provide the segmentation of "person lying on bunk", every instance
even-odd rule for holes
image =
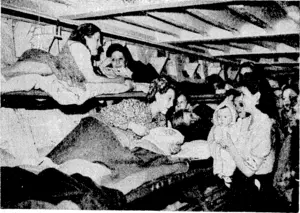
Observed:
[[[101,64],[101,71],[108,77],[112,79],[119,77],[122,77],[126,79],[131,79],[135,82],[145,83],[149,83],[153,80],[159,77],[159,74],[151,64],[145,64],[140,61],[134,60],[128,48],[118,43],[112,43],[108,48],[106,52],[106,58]]]
[[[91,61],[91,56],[98,54],[98,50],[102,45],[102,31],[95,25],[90,23],[86,23],[78,26],[76,29],[72,31],[67,41],[58,55],[59,56],[54,56],[47,52],[39,49],[29,49],[22,54],[15,66],[8,70],[3,70],[2,73],[5,77],[22,73],[26,74],[31,73],[35,73],[45,75],[55,74],[59,80],[64,80],[73,85],[81,85],[85,82],[102,83],[108,82],[119,83],[124,83],[124,78],[119,78],[111,79],[99,76],[94,73]],[[29,66],[32,64],[36,65],[36,63],[41,70],[32,70],[34,66]],[[40,63],[48,65],[48,68],[40,64]]]
[[[181,92],[176,99],[175,109],[174,107],[175,112],[170,110],[167,115],[168,119],[168,125],[179,130],[185,137],[185,141],[189,141],[201,139],[206,140],[209,132],[212,126],[212,121],[211,123],[213,112],[214,110],[208,106],[204,104],[200,103],[192,105],[187,95]]]
[[[126,80],[122,77],[113,78],[113,79],[99,76],[94,73],[91,58],[92,55],[98,54],[98,50],[102,44],[102,34],[100,29],[94,24],[87,23],[79,26],[77,29],[73,30],[67,41],[58,55],[59,56],[54,56],[47,52],[37,49],[30,49],[24,52],[15,65],[2,70],[2,74],[4,78],[5,85],[4,92],[9,91],[25,90],[34,88],[37,89],[42,89],[60,101],[60,97],[54,92],[61,90],[68,94],[73,92],[81,97],[85,90],[88,89],[93,94],[88,94],[88,97],[81,98],[84,101],[91,96],[103,93],[108,89],[107,93],[114,93],[127,91],[133,87],[130,81]],[[114,83],[115,89],[108,85],[104,88],[98,84],[94,83]],[[16,76],[20,78],[13,79],[13,84],[7,80]],[[124,83],[128,88],[121,88],[118,92],[118,83],[120,87],[124,87]],[[24,76],[26,74],[32,74],[34,75]],[[76,88],[83,89],[82,92]],[[21,89],[23,85],[26,89]],[[55,82],[58,78],[59,82]],[[67,88],[68,84],[71,88]],[[83,101],[79,101],[80,105]],[[22,84],[15,84],[18,82]],[[39,76],[45,76],[43,78]]]

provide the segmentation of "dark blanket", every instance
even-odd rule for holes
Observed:
[[[117,210],[122,209],[126,202],[125,196],[117,190],[108,188],[101,186],[96,186],[92,180],[79,174],[76,174],[69,176],[53,168],[45,169],[37,175],[26,170],[16,167],[13,168],[9,167],[1,167],[1,208],[27,208],[23,204],[29,201],[40,201],[49,203],[55,205],[64,200],[69,200],[75,203],[82,209],[86,209]]]
[[[84,159],[93,162],[100,162],[104,164],[115,171],[116,178],[121,179],[131,174],[142,170],[150,166],[158,166],[162,164],[172,164],[166,156],[160,155],[140,148],[132,152],[128,149],[121,146],[115,135],[107,125],[92,117],[89,117],[82,119],[78,126],[57,145],[47,156],[56,164],[60,164],[72,159]]]

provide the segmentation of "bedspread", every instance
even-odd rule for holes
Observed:
[[[157,177],[177,172],[185,172],[188,168],[187,164],[179,161],[172,161],[166,156],[160,155],[141,148],[138,148],[132,151],[122,146],[110,128],[95,118],[91,117],[88,117],[83,119],[77,127],[59,144],[47,155],[54,163],[61,164],[72,159],[83,159],[92,162],[100,162],[104,164],[113,171],[113,174],[108,181],[100,183],[120,190],[126,193],[138,185]],[[122,185],[122,183],[128,183],[128,186]],[[136,175],[129,177],[131,175],[136,173]]]
[[[85,89],[73,86],[69,86],[68,82],[62,81],[57,79],[55,75],[43,76],[36,74],[29,74],[25,75],[21,75],[5,80],[5,78],[1,77],[1,93],[11,92],[18,91],[29,91],[35,89],[39,89],[47,93],[55,100],[62,105],[66,105],[75,104],[80,105],[89,99],[98,95],[105,94],[109,94],[122,93],[130,90],[130,86],[128,84],[110,83],[85,83]]]

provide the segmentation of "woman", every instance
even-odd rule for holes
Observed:
[[[121,134],[130,142],[134,139],[147,134],[150,128],[160,126],[164,126],[166,122],[161,122],[164,115],[173,103],[175,92],[174,88],[170,85],[166,79],[162,78],[153,81],[149,92],[147,96],[149,103],[145,103],[137,100],[124,100],[118,104],[109,106],[105,108],[97,115],[83,119],[79,125],[57,146],[48,155],[55,163],[60,164],[68,160],[77,158],[87,160],[91,162],[98,161],[104,163],[110,167],[116,169],[121,176],[132,172],[132,166],[128,168],[123,164],[145,163],[145,158],[136,155],[136,153],[132,153],[129,149],[123,147],[127,145],[121,144],[120,137],[113,133]],[[113,132],[112,129],[118,129]],[[127,130],[125,131],[118,131],[120,130]]]
[[[264,207],[270,207],[266,201],[265,197],[269,197],[272,186],[272,173],[275,155],[271,140],[271,128],[273,123],[271,119],[275,116],[276,106],[270,106],[268,101],[270,97],[268,93],[266,93],[267,89],[264,88],[269,85],[265,85],[263,80],[256,75],[249,75],[246,82],[241,80],[239,90],[242,94],[243,108],[250,116],[244,119],[248,119],[248,127],[242,131],[237,141],[238,146],[235,145],[229,134],[225,141],[227,150],[233,158],[236,164],[237,169],[233,177],[233,185],[236,185],[237,193],[238,203],[242,205],[240,210],[258,210],[257,207],[266,210]],[[244,189],[245,194],[240,194],[242,189]],[[257,190],[259,193],[255,194]],[[253,198],[249,199],[251,195]]]
[[[117,43],[114,43],[109,46],[106,53],[107,59],[102,63],[101,68],[102,72],[110,78],[114,78],[119,76],[131,79],[135,82],[144,82],[149,83],[153,80],[159,77],[159,75],[153,66],[149,64],[146,65],[139,61],[135,61],[132,57],[131,53],[127,47]]]
[[[160,78],[155,80],[154,80],[150,86],[149,92],[147,96],[148,103],[143,102],[136,99],[130,99],[124,100],[117,104],[111,105],[101,109],[100,113],[96,117],[103,121],[110,126],[119,128],[117,129],[113,128],[116,134],[125,134],[127,137],[120,136],[119,138],[122,142],[124,146],[131,147],[133,141],[137,139],[141,136],[144,136],[148,134],[150,129],[160,126],[166,126],[166,121],[165,116],[169,108],[173,106],[175,95],[175,89],[173,85],[168,82],[165,78]],[[120,129],[124,130],[126,131],[120,131]]]
[[[58,55],[54,56],[45,51],[37,49],[30,49],[24,52],[15,65],[6,69],[2,72],[7,79],[16,75],[25,74],[35,74],[48,75],[55,74],[58,79],[68,82],[70,85],[84,87],[84,83],[90,82],[95,83],[101,82],[102,83],[108,82],[113,83],[124,83],[124,79],[120,78],[110,79],[98,76],[94,73],[92,64],[91,57],[98,54],[98,50],[102,45],[102,32],[96,25],[89,23],[78,25],[77,29],[73,30],[64,46]]]
[[[285,100],[285,103],[288,110],[290,110],[290,114],[287,118],[289,122],[284,126],[285,136],[282,145],[278,154],[278,158],[277,167],[275,174],[274,181],[274,186],[281,197],[286,201],[290,208],[289,211],[298,211],[299,206],[298,202],[299,192],[299,133],[299,94],[295,99],[297,100]]]
[[[76,30],[74,30],[71,34],[68,40],[60,53],[59,52],[58,59],[61,64],[65,65],[64,68],[68,68],[63,71],[69,72],[67,71],[71,70],[75,75],[75,82],[92,82],[96,83],[101,82],[121,83],[125,80],[121,78],[110,79],[96,75],[93,70],[93,67],[91,61],[91,57],[98,54],[98,50],[102,45],[103,40],[101,31],[96,25],[89,23],[80,25]]]

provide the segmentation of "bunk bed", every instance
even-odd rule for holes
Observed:
[[[289,21],[282,23],[300,23],[291,15],[290,10],[299,8],[299,1],[200,1],[172,2],[154,5],[147,5],[135,7],[127,7],[105,11],[68,13],[70,2],[61,1],[51,2],[59,5],[60,10],[50,9],[46,1],[40,2],[38,7],[16,1],[16,5],[7,0],[1,3],[1,16],[10,19],[55,26],[69,31],[81,23],[91,21],[99,25],[106,38],[117,39],[174,53],[184,54],[214,63],[220,63],[228,67],[234,67],[246,60],[258,65],[271,75],[291,75],[299,73],[299,29],[283,32],[279,30],[281,25],[276,25],[280,20]],[[162,210],[168,205],[179,200],[186,204],[179,210],[202,210],[207,211],[224,209],[227,189],[212,175],[212,158],[203,160],[185,159],[188,164],[188,169],[177,173],[166,174],[146,182],[123,194],[126,201],[119,208],[129,210]],[[46,109],[69,108],[74,112],[78,110],[78,105],[64,106],[59,104],[45,92],[40,90],[32,90],[28,91],[16,91],[1,94],[1,107],[12,108],[24,108],[28,110],[37,109],[42,110]],[[120,94],[101,94],[88,100],[85,104],[94,106],[95,101],[114,99],[137,98],[141,99],[145,98],[145,93],[128,91]],[[223,95],[209,94],[192,94],[192,98],[195,102],[218,103],[225,97]],[[253,26],[257,31],[242,31],[244,24]],[[224,72],[224,79],[230,78],[230,73]],[[44,14],[49,10],[55,16]],[[284,51],[278,47],[283,46]]]

